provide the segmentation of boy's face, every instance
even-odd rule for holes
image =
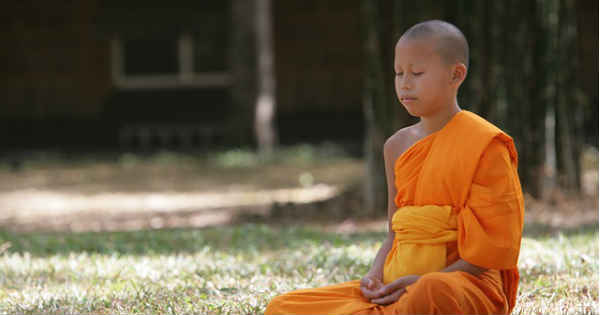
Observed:
[[[408,39],[401,39],[396,46],[395,51],[394,69],[396,74],[395,77],[395,89],[398,99],[412,116],[422,117],[431,115],[437,112],[445,106],[453,104],[456,92],[452,77],[452,73],[453,67],[445,63],[438,54],[435,49],[435,45],[432,40]]]

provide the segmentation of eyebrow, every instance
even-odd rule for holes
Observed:
[[[422,66],[420,65],[414,64],[410,63],[412,64],[409,64],[407,65],[413,67],[418,66]],[[395,64],[393,68],[395,71]]]

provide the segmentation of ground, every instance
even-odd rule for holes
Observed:
[[[0,313],[212,313],[216,314],[261,313],[270,297],[297,288],[312,287],[359,278],[366,272],[385,234],[386,224],[384,217],[359,218],[349,215],[361,210],[341,207],[345,212],[326,210],[340,207],[330,201],[349,199],[345,194],[355,188],[363,175],[363,161],[346,155],[334,146],[325,145],[320,147],[300,146],[284,150],[272,159],[263,160],[248,151],[236,150],[207,155],[162,153],[142,156],[132,154],[72,159],[46,153],[31,156],[15,170],[10,161],[0,162],[0,303]],[[518,305],[513,314],[580,313],[598,314],[598,223],[597,169],[588,169],[585,184],[595,186],[578,197],[556,191],[545,200],[536,200],[527,195],[525,231],[519,265],[521,276]],[[300,221],[293,211],[319,214]],[[318,211],[308,212],[312,205],[321,203]]]

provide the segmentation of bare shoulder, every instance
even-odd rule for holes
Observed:
[[[413,144],[418,140],[418,134],[415,128],[416,124],[401,129],[397,131],[391,136],[387,139],[384,145],[384,153],[386,161],[389,159],[390,161],[394,161],[405,151]]]

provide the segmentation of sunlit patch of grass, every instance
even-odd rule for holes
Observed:
[[[250,150],[239,149],[235,149],[222,152],[215,153],[210,159],[213,164],[224,168],[247,167],[257,166],[260,161],[258,155],[254,152]]]
[[[11,247],[0,257],[0,312],[37,313],[41,312],[60,313],[68,312],[89,313],[260,313],[270,298],[281,290],[286,290],[348,280],[364,273],[375,250],[374,234],[344,236],[319,232],[299,227],[280,230],[261,225],[243,225],[230,228],[195,230],[146,231],[142,232],[62,234],[61,233],[23,234],[1,233],[0,243],[11,242]]]
[[[285,164],[298,165],[306,165],[323,162],[334,158],[338,160],[351,157],[341,146],[331,143],[326,142],[319,145],[302,144],[290,146],[284,146],[278,147],[270,156],[262,156],[255,150],[240,148],[227,150],[213,153],[208,156],[210,163],[218,167],[229,168],[242,168],[255,167],[261,165]]]
[[[251,224],[230,227],[101,233],[45,233],[17,234],[0,231],[0,244],[11,244],[0,257],[0,313],[57,313],[132,314],[165,313],[247,314],[261,313],[272,296],[295,289],[321,286],[359,278],[367,271],[386,232],[360,232],[349,234],[336,234],[302,226],[279,227]],[[598,264],[597,231],[586,230],[579,233],[551,235],[524,239],[520,260],[521,280],[518,304],[513,314],[552,313],[594,313],[598,298],[597,280]]]
[[[304,144],[278,147],[270,156],[262,156],[252,148],[231,148],[212,151],[196,151],[178,152],[170,151],[148,152],[108,152],[78,153],[71,156],[63,153],[44,152],[0,157],[0,197],[6,193],[19,192],[26,192],[30,190],[91,195],[116,192],[120,193],[139,192],[183,192],[258,191],[284,188],[309,187],[322,183],[333,186],[343,186],[358,180],[364,172],[364,165],[360,158],[351,154],[342,145],[323,143],[318,145],[310,145]],[[10,206],[7,211],[20,211]]]
[[[115,165],[125,169],[130,169],[141,166],[198,167],[244,168],[276,164],[307,164],[318,163],[324,160],[351,158],[349,153],[341,145],[330,142],[324,142],[320,144],[300,144],[284,146],[278,146],[270,156],[261,156],[255,148],[248,147],[216,148],[211,151],[175,151],[163,150],[151,152],[126,152],[122,153],[108,152],[103,152],[68,154],[57,151],[34,151],[0,158],[0,170],[9,171],[12,163],[18,160],[21,170],[31,170],[82,167],[87,167],[100,164]]]
[[[596,229],[590,231],[567,235],[560,233],[556,235],[537,238],[523,238],[519,267],[521,276],[518,304],[512,314],[598,314],[598,273],[599,269],[598,256],[598,233]]]

